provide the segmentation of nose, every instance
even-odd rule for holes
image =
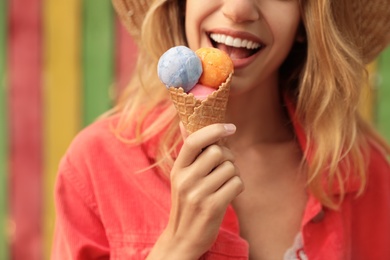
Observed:
[[[241,23],[258,20],[260,18],[260,14],[254,0],[225,0],[224,3],[222,10],[224,16],[228,18],[237,23]]]

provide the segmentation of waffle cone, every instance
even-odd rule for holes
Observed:
[[[211,94],[203,101],[196,99],[194,95],[185,93],[183,89],[171,87],[169,89],[172,100],[178,112],[181,121],[189,134],[190,134],[208,125],[216,123],[223,123],[225,119],[226,108],[229,96],[232,74],[230,74],[226,81],[219,86],[219,88]]]

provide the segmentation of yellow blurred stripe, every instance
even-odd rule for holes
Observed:
[[[45,259],[49,259],[52,241],[55,217],[53,199],[53,188],[59,162],[70,142],[80,128],[81,122],[80,108],[81,92],[81,65],[80,61],[81,31],[81,1],[77,0],[68,0],[64,1],[50,0],[44,0],[43,12],[44,34],[44,69],[43,73],[44,77],[44,109],[45,113],[44,122],[44,180],[45,184],[44,199],[44,251]]]
[[[377,76],[377,66],[376,62],[373,62],[366,67],[369,74],[369,78],[368,83],[363,86],[363,89],[361,94],[360,101],[359,109],[361,114],[364,119],[371,123],[374,123],[374,110],[375,96],[374,92],[375,88],[375,80]]]

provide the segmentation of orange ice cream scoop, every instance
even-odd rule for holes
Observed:
[[[201,48],[196,51],[196,54],[200,57],[202,64],[203,72],[199,80],[200,84],[218,89],[219,86],[224,82],[225,82],[228,77],[233,71],[233,63],[229,56],[224,52],[218,49],[214,48]]]

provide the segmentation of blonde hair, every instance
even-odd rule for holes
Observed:
[[[167,50],[173,46],[182,45],[186,45],[184,30],[184,5],[183,1],[159,0],[154,1],[146,15],[141,29],[140,42],[135,74],[119,99],[117,104],[107,115],[120,113],[121,115],[118,125],[114,129],[116,135],[124,142],[135,145],[145,143],[157,135],[162,133],[156,153],[156,162],[154,166],[158,166],[167,177],[174,161],[175,152],[182,140],[179,129],[179,119],[172,103],[165,88],[157,77],[157,65],[159,57]],[[129,123],[136,120],[135,138],[127,139],[121,136],[127,129]],[[150,124],[145,126],[143,125],[149,115],[158,109],[159,116]]]
[[[379,144],[390,154],[390,149],[383,139],[364,121],[360,117],[357,109],[363,81],[365,74],[363,59],[357,40],[357,29],[351,15],[348,0],[331,1],[327,0],[300,0],[303,25],[307,43],[295,46],[282,68],[285,85],[285,91],[290,93],[297,108],[296,115],[307,135],[308,148],[313,149],[310,163],[305,165],[308,178],[308,188],[326,207],[335,208],[342,202],[344,194],[344,182],[349,176],[343,176],[342,173],[351,173],[360,180],[359,194],[363,193],[366,184],[367,152],[368,141],[373,140]],[[178,118],[166,91],[158,79],[156,69],[159,57],[169,48],[179,45],[186,45],[184,26],[185,1],[155,0],[146,16],[141,31],[141,44],[135,74],[120,100],[111,113],[122,113],[118,127],[114,130],[119,138],[131,120],[136,122],[135,138],[123,141],[134,144],[141,144],[160,134],[159,147],[156,156],[156,164],[167,176],[174,162],[175,152],[181,141],[178,125]],[[149,125],[144,125],[147,116],[157,109],[160,116]],[[335,200],[329,193],[335,184],[340,190],[339,200]]]

